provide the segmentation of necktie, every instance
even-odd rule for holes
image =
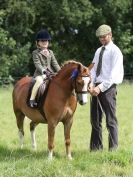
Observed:
[[[102,59],[105,48],[106,47],[102,47],[102,48],[99,55],[99,59],[96,72],[96,73],[97,78],[100,74],[100,73],[102,66]]]

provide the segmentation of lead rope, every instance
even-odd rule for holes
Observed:
[[[97,104],[99,104],[101,110],[103,115],[104,115],[104,112],[102,106],[98,97],[97,98]],[[91,108],[92,96],[90,98],[90,110],[91,112]],[[97,132],[98,130],[98,128],[96,127],[92,124],[92,125]],[[97,116],[98,114],[98,105],[97,107]],[[90,115],[91,117],[91,113],[90,111]],[[99,126],[99,121],[98,124]],[[92,123],[92,122],[91,121],[91,123]]]
[[[92,107],[91,109],[92,105],[91,107],[92,103],[92,95],[90,98],[90,114],[92,127],[96,130],[95,131],[99,132],[99,120],[97,119],[98,128],[94,125],[92,120],[91,113]],[[98,114],[98,105],[97,106],[97,111],[96,109],[97,112],[97,116]],[[99,140],[102,142],[102,139]],[[97,103],[98,104],[98,101]]]

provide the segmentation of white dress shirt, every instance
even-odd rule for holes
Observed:
[[[97,78],[96,76],[96,72],[97,66],[99,59],[99,54],[101,50],[102,46],[96,50],[94,58],[92,62],[93,64],[94,62],[94,66],[91,71],[92,79],[93,83],[100,83],[99,87],[102,92],[106,91],[108,89],[114,84],[118,84],[122,83],[123,79],[124,72],[123,65],[123,56],[119,48],[111,41],[105,46],[105,49],[103,55],[102,62],[102,66],[100,74]]]

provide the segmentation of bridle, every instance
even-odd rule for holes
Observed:
[[[88,90],[84,91],[78,91],[76,83],[78,77],[82,77],[83,78],[88,77],[89,79],[90,75],[89,74],[87,75],[83,76],[85,75],[78,75],[74,80],[74,84],[75,92],[79,94],[87,94],[88,92]],[[91,78],[88,84],[88,86],[91,82]]]

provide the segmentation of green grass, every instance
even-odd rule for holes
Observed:
[[[18,132],[15,117],[12,108],[12,101],[11,97],[12,91],[12,87],[8,88],[0,88],[0,177],[133,177],[133,138],[132,134],[133,126],[133,84],[123,84],[118,87],[117,106],[117,114],[119,125],[119,149],[115,152],[108,152],[108,140],[107,138],[108,134],[105,123],[105,119],[103,119],[103,138],[104,148],[103,152],[94,152],[90,153],[89,148],[89,144],[91,128],[89,118],[89,103],[84,106],[78,105],[76,112],[74,116],[74,122],[71,131],[71,140],[73,160],[71,161],[67,160],[65,154],[65,150],[63,132],[63,127],[60,122],[56,129],[55,142],[55,150],[53,162],[49,162],[47,158],[47,125],[40,124],[36,129],[36,138],[38,147],[36,152],[33,151],[31,147],[31,143],[29,127],[29,121],[30,120],[26,119],[25,124],[25,137],[24,148],[22,151],[19,147],[18,138]]]

